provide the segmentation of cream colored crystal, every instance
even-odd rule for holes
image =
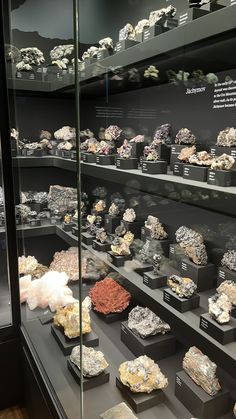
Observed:
[[[79,337],[81,333],[80,328],[80,303],[76,302],[58,310],[57,311],[54,317],[54,325],[60,326],[64,328],[64,334],[69,338],[74,338]],[[91,332],[91,322],[90,315],[91,301],[90,297],[86,297],[82,303],[82,334],[85,334]]]

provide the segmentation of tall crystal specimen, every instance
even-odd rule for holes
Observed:
[[[103,353],[91,347],[87,347],[83,345],[82,348],[82,367],[83,365],[82,372],[84,377],[92,377],[100,375],[109,365],[105,358]],[[80,361],[80,346],[76,346],[75,349],[74,347],[70,356],[70,360],[81,370]]]
[[[119,368],[120,379],[123,384],[128,387],[132,392],[137,393],[151,393],[153,390],[166,388],[168,384],[168,380],[161,371],[158,365],[150,358],[145,355],[137,358],[133,360],[122,363]]]
[[[211,317],[219,323],[222,324],[226,324],[230,321],[231,313],[232,306],[228,296],[222,293],[223,294],[216,294],[208,299],[209,307],[209,313]]]
[[[189,278],[182,277],[178,275],[173,274],[168,278],[167,283],[168,285],[172,290],[174,292],[181,298],[189,298],[193,295],[197,288],[197,285]]]
[[[218,380],[216,376],[216,368],[217,368],[216,364],[212,362],[209,358],[200,351],[197,347],[193,346],[194,347],[190,347],[183,360],[183,368],[185,371],[192,379],[197,385],[201,386],[204,391],[211,396],[216,395],[220,391],[221,387]]]
[[[103,280],[98,282],[90,289],[89,294],[91,298],[93,309],[98,312],[105,314],[114,313],[119,313],[125,310],[129,305],[131,298],[131,294],[127,291],[119,284],[111,278],[106,278]]]
[[[203,236],[195,231],[185,226],[181,226],[176,232],[175,234],[177,243],[179,243],[182,248],[184,249],[186,254],[195,264],[200,265],[206,265],[208,260],[206,249],[204,242]]]
[[[137,306],[130,311],[128,318],[128,327],[137,335],[144,339],[159,333],[164,334],[170,331],[170,326],[148,308]]]
[[[224,281],[223,281],[216,290],[219,294],[226,294],[229,299],[232,305],[236,306],[236,283],[232,281],[228,280]]]
[[[227,268],[232,271],[236,271],[236,250],[228,250],[226,253],[225,252],[221,261],[221,265],[226,267]]]

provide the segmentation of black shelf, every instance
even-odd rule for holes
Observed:
[[[19,79],[15,79],[9,78],[8,81],[8,87],[10,90],[14,90],[22,92],[41,92],[50,93],[62,91],[66,90],[68,88],[72,88],[73,84],[67,82],[59,81],[43,81],[35,80]]]
[[[76,172],[76,165],[77,165],[76,161],[55,156],[33,157],[27,157],[20,156],[13,158],[13,165],[22,168],[44,167],[55,167],[74,172]]]

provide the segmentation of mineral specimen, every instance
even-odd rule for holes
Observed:
[[[137,24],[134,29],[135,33],[135,35],[137,35],[143,32],[143,30],[149,28],[149,20],[147,19],[144,19],[140,20]]]
[[[145,226],[150,232],[151,238],[154,239],[160,240],[164,239],[168,236],[158,218],[151,215],[150,214],[145,222]]]
[[[176,8],[171,5],[170,6],[154,11],[151,12],[149,16],[149,22],[150,26],[152,26],[156,24],[160,24],[160,25],[164,24],[167,18],[171,18],[175,16],[176,12]]]
[[[100,418],[105,419],[138,419],[137,416],[135,416],[130,408],[123,402],[109,409],[100,415]]]
[[[222,154],[221,156],[217,157],[214,158],[211,165],[211,169],[222,170],[229,170],[233,167],[235,163],[235,159],[231,156],[226,154]]]
[[[119,226],[115,229],[115,234],[119,237],[121,237],[125,235],[126,231],[127,231],[125,226],[123,222],[121,222]]]
[[[19,204],[15,206],[15,211],[16,217],[21,219],[24,223],[26,221],[31,210],[27,205],[21,204]]]
[[[21,56],[21,60],[16,66],[17,70],[22,71],[29,71],[33,69],[33,65],[39,66],[39,65],[44,63],[45,61],[43,54],[43,52],[39,49],[35,47],[31,47],[29,48],[24,48],[20,49]]]
[[[105,139],[109,141],[116,140],[117,140],[120,135],[122,131],[118,126],[114,125],[110,125],[109,127],[105,129]]]
[[[126,39],[135,40],[135,31],[133,27],[130,23],[127,23],[119,32],[119,41],[128,40]]]
[[[128,159],[132,156],[131,155],[132,146],[127,139],[125,139],[121,147],[117,148],[117,153],[121,158]]]
[[[83,142],[84,141],[87,139],[94,138],[94,134],[90,129],[86,129],[82,131],[80,131],[80,138]]]
[[[115,217],[119,215],[120,211],[118,206],[113,202],[109,208],[108,212],[110,216]]]
[[[200,166],[211,166],[214,160],[214,157],[206,151],[202,151],[198,152],[189,157],[189,163],[192,164]]]
[[[150,336],[155,335],[159,333],[164,334],[170,331],[170,326],[148,308],[137,306],[132,309],[128,316],[128,327],[137,335],[144,339]]]
[[[228,127],[223,130],[219,132],[217,139],[217,144],[218,146],[235,147],[236,145],[236,129],[232,127]]]
[[[125,310],[129,305],[131,297],[131,294],[127,291],[119,284],[111,278],[106,278],[100,281],[95,284],[93,288],[90,289],[89,294],[91,298],[93,309],[98,312],[105,314],[114,313],[119,313]]]
[[[79,270],[78,249],[75,247],[71,247],[67,250],[63,250],[55,253],[53,257],[53,260],[50,265],[49,269],[52,271],[65,272],[68,276],[69,280],[75,281],[79,279]]]
[[[144,78],[149,79],[151,79],[155,81],[156,80],[159,78],[159,70],[155,67],[157,66],[151,65],[145,69],[144,74]]]
[[[216,368],[217,368],[216,364],[212,362],[209,358],[200,351],[197,347],[193,346],[194,347],[190,347],[183,360],[183,368],[185,371],[192,379],[197,385],[201,386],[206,393],[212,396],[216,395],[220,391],[221,387],[218,380],[216,376]]]
[[[134,222],[136,218],[136,214],[133,208],[127,208],[124,213],[123,216],[123,220],[127,222],[131,222],[130,223]]]
[[[167,283],[168,285],[172,290],[174,292],[181,298],[190,298],[195,292],[197,288],[197,285],[191,279],[186,277],[182,277],[178,275],[173,274],[168,278]]]
[[[177,74],[176,73],[176,77],[177,81],[180,81],[184,83],[185,85],[188,80],[190,75],[190,73],[188,72],[186,72],[182,70],[179,70]]]
[[[153,270],[154,274],[158,274],[160,270],[161,260],[162,258],[160,254],[154,254],[152,260]]]
[[[106,208],[106,204],[104,200],[100,200],[98,201],[95,203],[94,203],[93,207],[96,212],[103,212]]]
[[[96,240],[100,242],[101,243],[105,243],[108,237],[106,232],[104,228],[101,228],[97,230],[96,235]]]
[[[218,83],[219,79],[215,73],[209,73],[205,75],[206,79],[206,80],[209,84],[213,84]]]
[[[137,393],[151,393],[153,390],[166,388],[168,384],[168,381],[161,371],[158,365],[150,358],[145,355],[137,358],[131,361],[127,361],[121,364],[119,368],[120,379],[123,384],[128,387],[132,392]]]
[[[13,45],[7,44],[5,44],[5,57],[7,62],[16,63],[20,60],[21,54],[19,49]]]
[[[20,275],[22,274],[27,275],[27,274],[31,275],[33,271],[37,268],[39,263],[38,263],[37,259],[33,256],[27,256],[29,257],[23,256],[19,257],[18,258],[18,270]]]
[[[126,256],[131,254],[130,250],[130,246],[132,243],[134,237],[132,233],[128,232],[122,237],[115,237],[112,242],[111,246],[111,250],[114,255],[121,256]]]
[[[82,373],[84,377],[92,377],[100,375],[109,365],[106,360],[103,353],[91,347],[87,347],[83,345],[82,346]],[[81,370],[80,361],[80,346],[75,346],[77,347],[74,347],[70,356],[70,360]]]
[[[171,124],[167,123],[160,126],[155,130],[154,135],[154,140],[159,140],[160,143],[165,144],[170,144],[171,140],[172,129]]]
[[[147,239],[139,252],[137,256],[137,259],[141,261],[143,263],[149,263],[152,259],[153,253],[153,249],[151,245],[150,240]]]
[[[72,292],[67,285],[68,281],[68,276],[63,271],[62,273],[51,271],[45,274],[40,278],[32,281],[27,291],[28,293],[27,301],[30,310],[34,310],[37,306],[44,309],[49,305],[50,310],[54,312],[57,309],[73,303],[76,301],[73,297]]]
[[[177,243],[179,243],[182,248],[184,249],[186,254],[195,264],[200,265],[206,265],[208,259],[205,245],[204,244],[204,240],[202,235],[191,229],[185,226],[181,226],[176,232],[175,234]]]
[[[81,262],[82,278],[84,280],[91,280],[95,281],[99,280],[103,278],[107,275],[108,271],[109,268],[107,264],[100,259],[93,255],[89,251],[85,250],[87,251],[82,251],[82,258]]]
[[[196,152],[196,147],[194,146],[190,147],[187,147],[183,148],[178,156],[178,160],[180,160],[182,162],[188,163],[191,156],[193,156]]]
[[[69,64],[69,60],[73,57],[74,49],[74,45],[72,44],[68,44],[66,45],[59,45],[54,47],[50,52],[50,56],[52,63],[57,63],[59,67],[62,67],[63,69],[63,63],[67,69],[67,64]]]
[[[60,213],[68,212],[72,212],[72,211],[77,209],[77,189],[75,188],[67,187],[56,185],[51,185],[49,190],[48,199],[48,207],[52,212],[57,211]]]
[[[65,307],[58,309],[54,318],[54,324],[63,328],[65,336],[71,339],[79,337],[81,333],[80,326],[80,302],[78,301],[70,304]],[[90,310],[91,306],[91,301],[89,297],[86,297],[82,303],[82,334],[90,333],[92,329],[91,328]]]
[[[227,295],[222,293],[223,294],[216,294],[208,299],[209,307],[209,313],[211,317],[219,323],[221,324],[225,324],[229,322],[230,320],[231,314],[231,310],[232,308],[230,300]]]
[[[75,128],[73,128],[69,126],[64,126],[58,130],[54,132],[54,135],[55,139],[59,140],[68,141],[75,140],[76,136],[76,132]]]
[[[194,145],[196,142],[196,138],[192,132],[187,128],[181,128],[176,135],[175,139],[175,143],[178,144],[183,144]]]
[[[230,270],[236,272],[236,250],[228,250],[226,253],[225,252],[221,261],[221,265],[224,266]]]
[[[91,138],[87,139],[83,142],[80,145],[80,150],[86,152],[93,154],[95,154],[97,151],[99,146],[99,142],[94,138]]]
[[[112,38],[108,37],[104,38],[99,41],[99,46],[100,44],[101,49],[113,50],[113,42]]]
[[[236,402],[234,405],[233,412],[233,413],[236,418]]]
[[[232,305],[236,306],[236,283],[230,280],[226,280],[222,282],[216,290],[219,294],[225,294],[229,299]]]
[[[159,152],[159,147],[160,141],[158,140],[153,140],[149,145],[144,147],[144,156],[147,161],[157,161],[160,159]]]
[[[144,135],[138,135],[134,137],[130,140],[130,143],[140,143],[144,142]]]
[[[101,141],[97,147],[97,153],[99,154],[106,155],[110,155],[114,153],[114,145],[112,143],[108,143],[105,141]]]

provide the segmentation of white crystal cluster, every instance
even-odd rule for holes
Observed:
[[[20,49],[21,59],[21,60],[16,66],[17,70],[22,71],[22,70],[27,71],[29,71],[33,69],[33,65],[39,66],[45,62],[44,56],[42,51],[39,49],[35,47],[31,47],[29,48],[24,48]]]

